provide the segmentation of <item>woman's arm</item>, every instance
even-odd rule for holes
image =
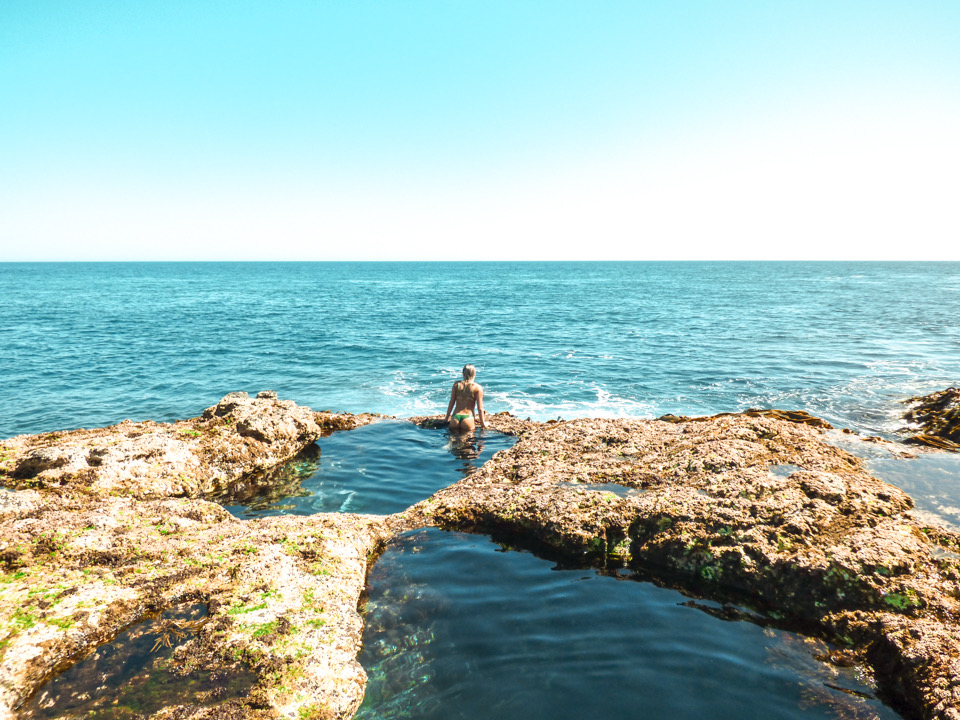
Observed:
[[[478,413],[479,423],[482,428],[486,429],[485,421],[485,417],[483,405],[483,387],[478,385],[476,397]]]
[[[451,413],[454,407],[456,396],[456,383],[451,390],[451,395],[450,399],[444,420],[444,422],[450,422]]]

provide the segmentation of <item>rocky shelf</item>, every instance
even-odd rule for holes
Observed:
[[[152,712],[150,718],[350,718],[362,699],[366,676],[356,660],[363,625],[357,607],[368,565],[394,533],[427,525],[490,534],[573,563],[653,569],[677,588],[763,612],[784,627],[823,637],[837,645],[832,660],[872,668],[883,698],[907,718],[960,718],[960,637],[956,621],[960,596],[960,536],[942,528],[925,527],[909,513],[913,502],[903,492],[870,476],[858,459],[827,442],[825,423],[801,412],[753,411],[716,417],[532,422],[502,414],[490,416],[490,426],[520,439],[473,474],[395,516],[331,514],[238,521],[211,498],[247,491],[325,432],[374,422],[379,416],[317,413],[266,392],[255,398],[233,392],[198,418],[171,424],[126,422],[107,428],[21,436],[0,443],[0,603],[0,719],[12,718],[48,679],[124,631],[171,608],[206,605],[206,615],[175,635],[171,664],[179,674],[242,667],[257,679],[242,697],[169,705]],[[422,426],[437,422],[429,418],[412,418]]]

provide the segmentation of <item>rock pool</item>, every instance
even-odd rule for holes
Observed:
[[[357,717],[366,720],[453,718],[476,720],[514,718],[581,718],[587,713],[610,718],[634,717],[639,708],[648,717],[695,718],[899,718],[877,699],[863,671],[823,662],[831,648],[822,642],[773,628],[767,618],[688,597],[645,580],[632,572],[612,573],[588,569],[562,569],[525,551],[508,551],[486,537],[431,529],[409,531],[394,539],[370,570],[365,611],[364,649],[359,659],[369,675],[365,699]],[[386,421],[331,435],[318,441],[320,454],[290,463],[284,471],[301,479],[289,497],[264,494],[227,507],[238,517],[325,512],[397,512],[468,475],[497,451],[512,446],[515,438],[490,431],[466,440],[403,422]]]
[[[318,440],[319,452],[307,453],[273,472],[285,478],[283,483],[270,482],[264,492],[242,500],[224,503],[228,510],[237,517],[246,518],[288,514],[309,515],[321,512],[371,513],[384,515],[399,512],[461,479],[478,468],[498,451],[513,446],[516,437],[493,431],[479,431],[473,436],[456,437],[445,430],[423,429],[409,422],[388,420],[346,431],[337,432]],[[277,487],[282,487],[287,494],[277,493]]]
[[[861,673],[820,661],[830,648],[822,642],[770,627],[768,620],[728,606],[693,599],[627,572],[602,573],[592,569],[565,569],[527,552],[508,550],[482,536],[428,529],[411,531],[396,538],[370,572],[363,649],[360,659],[369,676],[365,699],[357,716],[361,720],[412,718],[419,720],[572,720],[586,717],[700,719],[787,718],[795,720],[838,717],[889,720],[899,716],[877,700]]]

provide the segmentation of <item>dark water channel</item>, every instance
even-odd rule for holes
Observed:
[[[891,720],[900,716],[880,703],[857,670],[839,668],[818,659],[830,649],[824,643],[748,621],[721,619],[743,615],[727,613],[716,603],[694,600],[628,574],[610,575],[590,569],[560,569],[528,552],[506,551],[486,537],[424,529],[398,537],[370,571],[363,650],[360,659],[369,676],[365,700],[357,717],[363,720],[555,720],[591,718],[622,719],[716,720],[833,718]]]

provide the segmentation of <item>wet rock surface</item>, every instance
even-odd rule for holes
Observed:
[[[489,416],[489,427],[519,438],[475,473],[396,516],[329,514],[238,520],[209,498],[285,482],[283,472],[263,472],[304,451],[322,432],[370,423],[378,417],[319,413],[270,396],[252,398],[232,393],[197,419],[170,424],[125,422],[111,428],[20,436],[0,444],[0,569],[0,718],[10,718],[53,676],[120,634],[170,608],[203,604],[207,614],[171,654],[172,673],[248,671],[256,681],[238,698],[205,697],[152,712],[150,718],[349,718],[361,702],[366,676],[356,660],[362,631],[357,606],[368,565],[392,533],[426,525],[487,533],[573,563],[643,569],[706,598],[734,601],[788,627],[838,643],[838,661],[867,663],[874,670],[884,698],[907,717],[960,718],[960,643],[956,619],[960,594],[960,536],[941,528],[924,527],[908,513],[913,503],[903,492],[870,476],[858,459],[825,441],[823,422],[799,412],[759,411],[710,417],[533,422],[502,414]],[[436,417],[413,419],[424,427],[436,426]]]
[[[286,710],[314,712],[316,717],[350,717],[361,699],[365,676],[356,659],[363,627],[356,609],[370,555],[387,535],[381,517],[326,514],[308,518],[282,517],[239,522],[217,504],[197,499],[135,500],[109,497],[93,504],[85,497],[46,494],[41,501],[0,515],[4,568],[0,586],[0,624],[4,633],[0,671],[0,708],[17,708],[55,672],[83,657],[91,648],[113,639],[120,631],[164,609],[188,603],[206,603],[210,612],[192,640],[174,654],[174,669],[184,674],[246,668],[259,679],[232,707],[236,717],[280,717]],[[215,697],[210,707],[185,707],[175,717],[221,717]]]
[[[903,417],[910,422],[918,425],[923,432],[907,438],[904,442],[956,452],[960,451],[960,388],[951,387],[945,390],[922,396],[911,398],[904,402],[914,406]]]

